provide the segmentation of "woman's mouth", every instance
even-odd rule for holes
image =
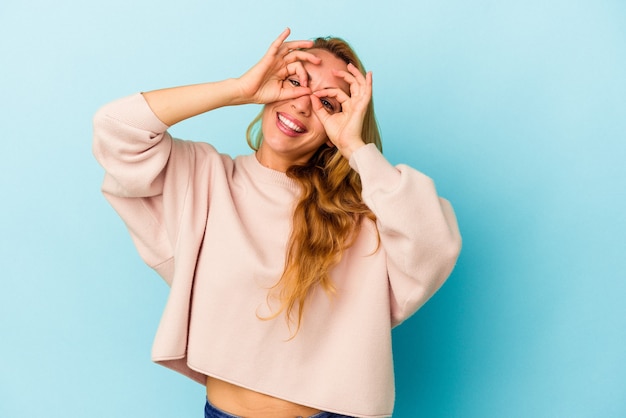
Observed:
[[[286,135],[293,137],[306,133],[306,129],[302,123],[295,119],[284,113],[278,112],[277,117],[276,123],[278,128]]]

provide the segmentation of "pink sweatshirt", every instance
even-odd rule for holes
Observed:
[[[427,301],[451,273],[460,250],[461,239],[453,210],[447,201],[439,198],[430,178],[405,165],[391,166],[373,144],[361,148],[352,155],[349,165],[361,175],[364,201],[377,217],[376,224],[366,219],[360,234],[331,273],[337,292],[332,298],[320,290],[313,294],[307,304],[301,328],[293,340],[283,316],[270,320],[258,319],[272,312],[266,296],[282,273],[294,202],[299,187],[283,173],[263,167],[252,154],[233,158],[218,153],[210,144],[173,139],[139,93],[103,106],[94,117],[94,154],[106,171],[102,191],[126,224],[142,259],[162,276],[172,288],[153,344],[152,359],[204,384],[206,374],[271,396],[322,410],[359,417],[386,417],[392,414],[394,399],[394,380],[390,329],[409,317]],[[381,245],[376,249],[379,232]]]

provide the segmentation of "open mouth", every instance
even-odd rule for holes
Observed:
[[[297,136],[306,132],[306,128],[298,121],[283,113],[278,112],[277,115],[277,125],[280,130],[284,133],[289,136]]]

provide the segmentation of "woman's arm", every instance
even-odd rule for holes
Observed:
[[[171,126],[181,121],[221,107],[245,103],[245,99],[240,96],[237,79],[228,79],[223,81],[169,88],[143,93],[144,98],[154,113],[164,124]]]
[[[424,174],[404,164],[392,166],[373,144],[368,144],[352,154],[350,164],[359,174],[363,185],[362,194],[363,200],[376,216],[381,245],[386,254],[389,284],[391,293],[391,315],[392,325],[396,326],[415,312],[435,293],[448,277],[453,269],[461,249],[462,241],[456,218],[452,207],[448,201],[439,197],[434,182]]]
[[[304,95],[311,94],[311,90],[307,87],[308,77],[302,65],[303,60],[317,65],[322,61],[312,54],[301,50],[312,46],[312,41],[296,41],[284,42],[291,32],[287,28],[272,44],[261,60],[241,77],[215,82],[184,86],[152,91],[143,94],[151,109],[162,122],[169,126],[191,117],[201,114],[220,107],[253,103],[262,104],[298,97]],[[296,74],[300,80],[301,87],[285,89],[282,82],[287,78]]]

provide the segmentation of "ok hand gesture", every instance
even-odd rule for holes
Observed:
[[[365,76],[352,64],[348,64],[347,71],[332,70],[334,75],[344,79],[350,86],[350,96],[339,88],[326,89],[317,91],[311,95],[312,106],[315,113],[322,123],[331,142],[335,145],[345,158],[349,159],[351,155],[356,149],[365,144],[362,138],[362,126],[372,95],[372,73],[368,72]],[[342,110],[336,113],[327,113],[319,99],[323,97],[334,97],[340,102]]]
[[[318,64],[322,61],[312,54],[299,49],[312,47],[313,41],[297,41],[285,42],[291,30],[287,28],[273,43],[260,61],[243,75],[237,79],[240,91],[241,102],[263,104],[299,97],[312,93],[308,86],[308,77],[301,62],[307,61],[313,64]],[[300,86],[284,89],[284,80],[293,75],[298,77]]]

